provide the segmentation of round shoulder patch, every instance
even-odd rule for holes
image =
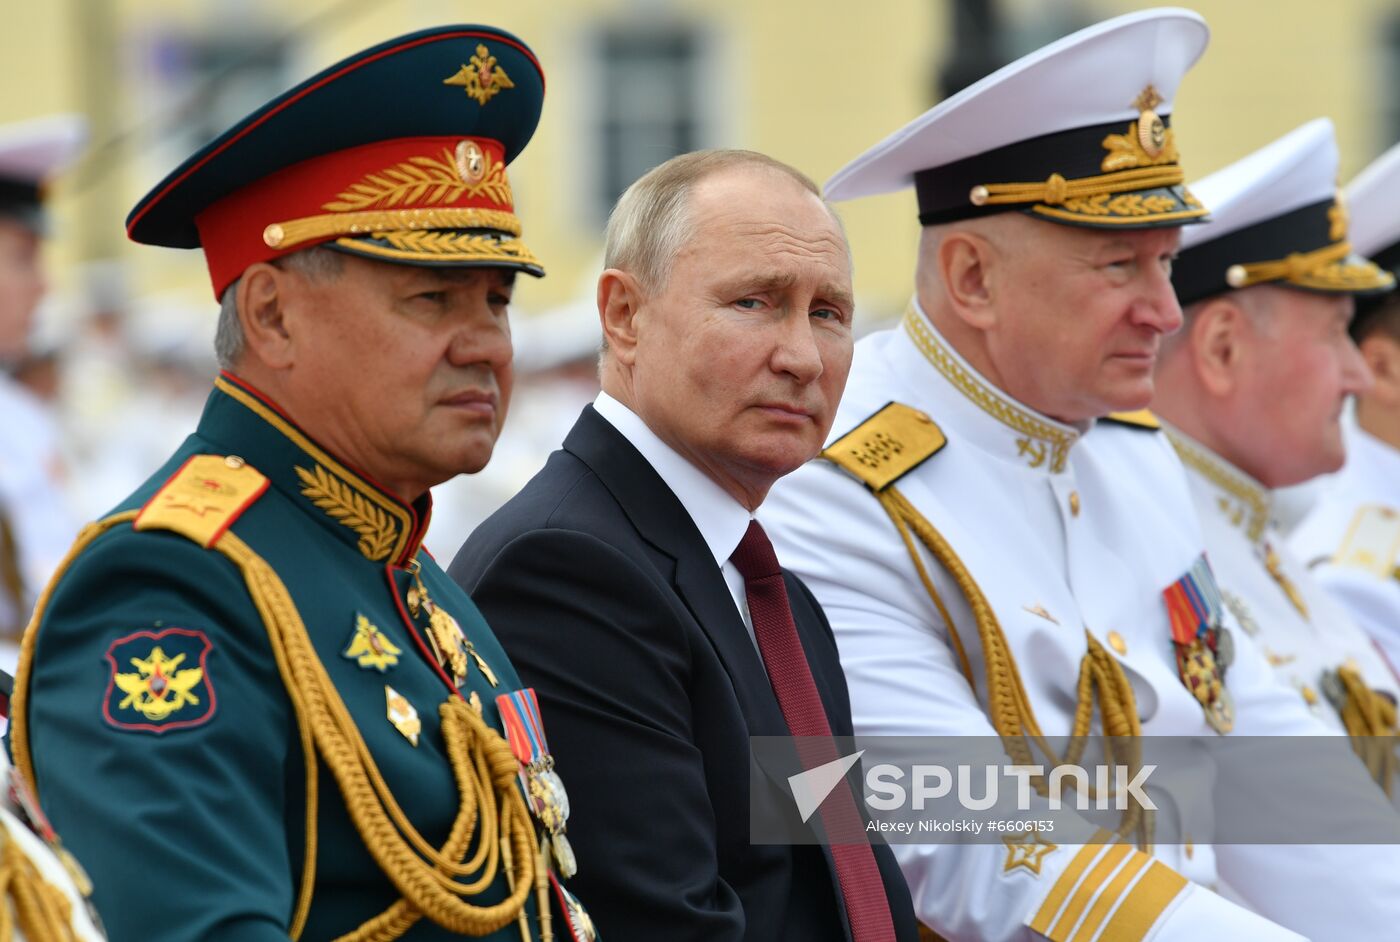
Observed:
[[[141,630],[118,639],[109,646],[106,656],[111,672],[103,707],[105,721],[114,728],[160,734],[168,731],[202,725],[213,717],[216,707],[215,694],[207,663],[213,645],[202,631],[183,628],[167,628],[162,630]]]

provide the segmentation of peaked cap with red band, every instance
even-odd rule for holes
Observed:
[[[515,36],[493,27],[461,25],[435,28],[400,37],[347,58],[269,102],[188,159],[139,202],[126,221],[129,236],[136,242],[171,247],[204,249],[216,298],[251,265],[316,245],[387,262],[425,266],[504,267],[542,276],[542,266],[520,239],[521,230],[505,168],[531,139],[540,117],[545,77],[532,51]]]

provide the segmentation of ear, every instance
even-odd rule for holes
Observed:
[[[292,273],[267,263],[256,263],[245,270],[237,289],[237,304],[247,350],[263,365],[273,370],[289,368],[294,360],[293,335],[288,323],[287,302],[291,290]]]
[[[1227,295],[1207,300],[1195,312],[1189,324],[1187,341],[1195,373],[1203,388],[1213,397],[1225,397],[1234,392],[1240,381],[1240,372],[1245,350],[1245,334],[1249,328],[1246,312]]]
[[[994,278],[997,260],[995,248],[986,239],[973,232],[961,230],[952,230],[943,236],[938,246],[937,265],[946,296],[956,314],[969,325],[980,330],[986,330],[995,325],[994,294]]]
[[[1366,398],[1373,399],[1389,409],[1400,406],[1400,341],[1383,331],[1375,331],[1365,338],[1359,346],[1362,357],[1374,378],[1374,384],[1366,394]]]
[[[597,303],[602,329],[608,349],[618,364],[631,367],[635,360],[639,338],[639,313],[644,297],[640,284],[632,274],[618,269],[607,269],[600,276],[597,288]]]

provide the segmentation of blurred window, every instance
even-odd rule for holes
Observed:
[[[698,29],[683,25],[618,25],[606,27],[598,34],[596,67],[602,83],[596,140],[596,175],[595,184],[597,219],[604,219],[621,192],[649,169],[678,154],[706,146],[703,111],[700,99],[705,83],[705,43]]]

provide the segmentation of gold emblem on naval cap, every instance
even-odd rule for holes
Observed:
[[[1140,111],[1137,126],[1138,142],[1149,157],[1157,157],[1164,148],[1166,141],[1166,131],[1164,123],[1155,110],[1164,100],[1150,83],[1133,102],[1133,106]]]
[[[1336,195],[1333,206],[1329,208],[1327,215],[1329,222],[1329,239],[1334,242],[1340,241],[1346,237],[1348,225],[1348,212],[1341,196]]]
[[[484,44],[478,44],[469,64],[465,64],[452,76],[443,80],[443,84],[463,87],[467,95],[483,106],[503,89],[513,88],[514,84]]]

